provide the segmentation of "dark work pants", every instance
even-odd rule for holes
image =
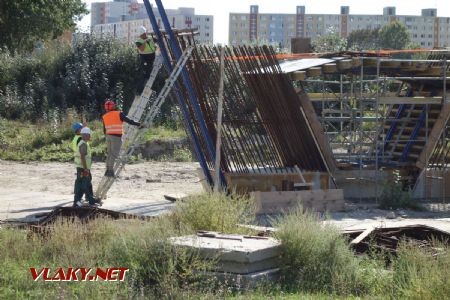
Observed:
[[[151,53],[153,54],[140,54],[140,56],[143,72],[143,76],[139,82],[138,88],[137,92],[139,93],[137,94],[141,94],[144,88],[146,83],[150,76],[153,66],[155,58],[155,53]]]
[[[88,204],[93,204],[96,202],[93,194],[92,179],[92,177],[90,173],[90,171],[88,176],[82,176],[82,173],[83,169],[81,168],[77,168],[77,176],[75,181],[74,192],[74,204],[82,199],[83,195],[85,195],[85,199],[90,203]]]

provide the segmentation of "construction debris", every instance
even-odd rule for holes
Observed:
[[[152,217],[133,215],[119,212],[95,207],[59,207],[48,213],[45,217],[35,223],[31,223],[29,224],[40,226],[45,226],[53,224],[60,218],[73,219],[78,219],[84,222],[88,222],[94,219],[99,218],[109,218],[114,220],[121,219],[133,219],[150,220]]]
[[[347,235],[351,240],[350,244],[357,254],[366,253],[372,250],[381,250],[390,253],[395,254],[401,241],[411,242],[420,247],[431,247],[433,241],[438,241],[450,245],[450,233],[440,230],[436,228],[424,225],[410,225],[410,226],[383,228],[369,228],[365,230],[356,230],[344,231],[344,235]]]
[[[276,278],[279,272],[278,268],[281,251],[280,242],[270,237],[250,236],[223,234],[215,232],[201,231],[194,235],[170,238],[173,245],[187,247],[198,250],[200,255],[206,259],[217,261],[216,268],[205,274],[215,277],[222,281],[226,281],[231,284],[249,287],[255,285],[262,280],[272,280]]]

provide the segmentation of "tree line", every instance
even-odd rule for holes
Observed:
[[[333,30],[331,30],[326,34],[317,38],[312,41],[312,47],[315,52],[337,52],[349,50],[352,51],[375,50],[382,49],[396,50],[417,48],[420,46],[411,43],[410,34],[406,27],[403,23],[396,21],[387,24],[380,28],[368,29],[358,29],[351,32],[347,38],[341,37],[339,33]]]

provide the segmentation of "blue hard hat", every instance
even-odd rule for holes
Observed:
[[[77,122],[73,124],[72,127],[73,131],[75,132],[82,128],[83,126],[81,123]]]

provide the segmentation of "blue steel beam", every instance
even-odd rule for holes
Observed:
[[[202,134],[205,141],[207,150],[212,162],[216,161],[215,160],[215,148],[213,144],[212,140],[206,126],[205,120],[202,114],[199,103],[196,96],[190,79],[185,67],[183,67],[182,74],[183,82],[186,87],[187,91],[189,95],[188,99],[191,103],[194,113],[199,125]],[[164,25],[166,31],[169,35],[169,40],[171,44],[172,50],[177,60],[181,57],[182,54],[172,29],[161,0],[155,0],[160,14],[161,19]],[[222,187],[226,188],[226,183],[225,179],[221,170],[220,171],[220,180]]]
[[[191,121],[188,109],[184,101],[182,93],[178,82],[177,81],[175,90],[177,95],[178,102],[182,111],[184,119],[186,126],[194,144],[194,148],[195,152],[203,171],[208,182],[211,187],[213,186],[213,180],[208,167],[204,156],[197,136],[193,125]],[[159,46],[161,53],[163,57],[165,66],[169,73],[172,71],[173,67],[167,50],[163,41],[163,37],[160,31],[154,14],[151,6],[148,0],[144,0],[144,4],[145,6],[153,28],[154,33],[156,34],[159,41],[160,41]]]
[[[387,133],[384,145],[385,150],[387,146],[391,140],[394,133],[397,127],[397,122],[393,122],[390,127]],[[395,119],[399,119],[405,108],[405,104],[401,104],[395,116]]]
[[[401,160],[402,161],[406,161],[407,157],[408,157],[409,151],[412,146],[416,141],[415,140],[425,120],[426,116],[426,107],[424,107],[419,117],[419,119],[415,126],[411,135],[402,153]]]

